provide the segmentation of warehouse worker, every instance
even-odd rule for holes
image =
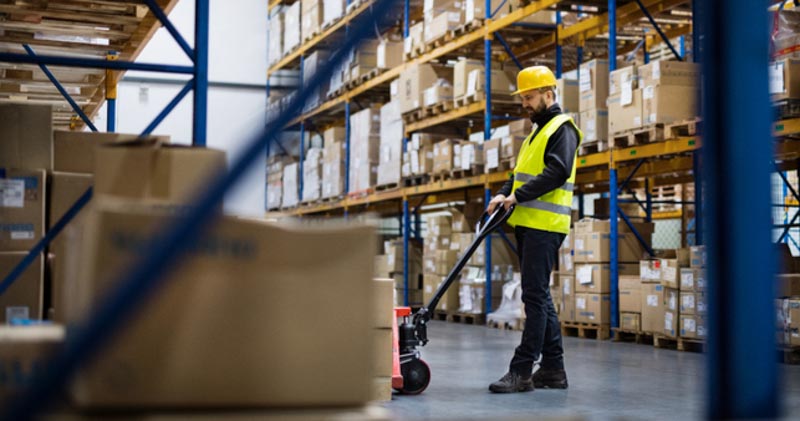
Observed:
[[[516,349],[507,374],[489,386],[490,392],[503,393],[530,391],[535,388],[552,388],[565,389],[568,385],[564,364],[560,324],[549,291],[550,274],[556,260],[558,250],[569,231],[577,148],[582,138],[582,134],[571,118],[563,113],[556,101],[556,77],[546,66],[535,66],[522,69],[517,76],[517,91],[512,95],[520,95],[523,107],[534,124],[534,130],[524,141],[518,156],[513,176],[490,202],[487,209],[490,214],[499,206],[516,206],[507,223],[514,226],[520,260],[522,296],[526,317],[521,343]],[[532,376],[534,364],[541,355],[540,369]]]

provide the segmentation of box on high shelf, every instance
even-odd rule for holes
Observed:
[[[424,39],[426,44],[443,39],[452,31],[464,24],[464,13],[460,10],[456,10],[452,11],[443,11],[428,21],[425,22],[424,33]]]
[[[268,31],[269,34],[268,39],[268,47],[267,54],[268,64],[272,65],[278,62],[283,56],[283,41],[284,25],[285,21],[283,13],[277,13],[270,17],[268,21],[269,26]]]
[[[596,59],[581,64],[579,75],[579,93],[580,97],[579,104],[579,108],[581,112],[586,112],[592,110],[606,110],[606,99],[609,94],[608,65],[608,61],[604,59]]]
[[[374,229],[366,226],[329,226],[323,230],[281,227],[261,221],[222,217],[197,242],[182,265],[170,274],[164,288],[149,301],[145,310],[150,317],[136,319],[121,331],[99,359],[78,371],[70,391],[74,402],[81,408],[146,407],[169,405],[177,408],[201,405],[226,406],[315,406],[360,405],[370,400],[370,384],[373,356],[369,333],[376,322],[363,315],[374,313],[371,269],[374,250]],[[74,245],[82,261],[80,275],[69,280],[70,305],[67,322],[80,320],[97,305],[124,267],[134,262],[142,247],[174,213],[136,201],[95,198],[81,244]],[[300,332],[314,330],[316,335],[279,337],[282,347],[274,347],[275,336],[266,341],[251,332],[266,328],[273,332]],[[136,375],[124,377],[117,388],[107,388],[107,379],[123,365]],[[294,317],[279,320],[267,314],[271,312],[293,312]],[[234,288],[222,281],[235,271],[239,288]],[[297,379],[320,375],[323,379],[310,385]],[[337,336],[358,332],[356,340],[336,341]],[[344,311],[340,306],[341,300],[354,300]],[[284,244],[278,250],[266,244]],[[206,370],[211,364],[220,370]],[[325,353],[310,351],[325,348]],[[267,267],[274,269],[265,277]],[[297,311],[306,307],[315,311]],[[323,316],[336,313],[337,318]]]
[[[434,84],[423,91],[423,107],[429,107],[437,104],[444,103],[451,104],[453,100],[453,88],[449,81],[443,79],[439,79]]]
[[[285,166],[283,172],[281,203],[281,208],[287,208],[296,206],[299,202],[299,186],[298,182],[299,172],[299,165],[296,163],[292,163]]]
[[[581,111],[579,115],[579,127],[584,135],[584,143],[599,141],[603,142],[608,140],[608,124],[609,114],[607,109],[592,109],[587,111]]]
[[[642,113],[643,109],[642,90],[638,89],[628,91],[626,90],[619,94],[615,94],[608,97],[608,133],[613,134],[641,127],[643,123]]]
[[[420,21],[409,27],[409,34],[404,40],[404,57],[409,55],[415,51],[424,51],[425,47],[424,38],[424,21]]]
[[[630,66],[611,71],[609,74],[609,96],[620,95],[627,93],[628,95],[638,88],[638,80],[637,65],[632,65]]]
[[[377,180],[377,185],[385,185],[395,183],[399,184],[401,179],[401,172],[403,145],[403,137],[404,133],[402,116],[399,110],[399,101],[391,101],[382,106],[380,112],[380,144]]]
[[[493,95],[509,95],[516,89],[515,85],[515,81],[510,72],[503,69],[493,67],[491,71],[491,91]],[[483,98],[485,91],[485,77],[483,68],[470,70],[467,74],[464,97],[471,97],[477,101]],[[457,101],[463,98],[458,97],[454,91],[454,96]]]
[[[317,50],[305,57],[302,77],[304,85],[308,85],[313,77],[322,67],[328,60],[330,55],[328,51],[324,50]],[[330,79],[324,77],[321,84],[309,94],[308,98],[304,106],[304,112],[317,108],[326,99],[320,93],[328,93]]]
[[[444,66],[427,63],[415,63],[402,71],[399,80],[399,92],[400,110],[403,114],[411,112],[423,107],[424,101],[424,89],[434,85],[440,78],[450,82],[453,76],[452,70]]]
[[[400,66],[403,61],[403,44],[402,40],[383,39],[377,47],[376,56],[377,54],[377,68],[382,69],[389,69]]]
[[[346,0],[323,0],[323,25],[327,26],[336,21],[343,16],[346,8],[347,2]]]
[[[461,0],[424,0],[423,5],[423,17],[426,27],[433,20],[442,13],[451,12],[455,13],[458,12],[462,12],[464,4]]]
[[[579,107],[580,101],[578,81],[574,79],[568,79],[562,78],[557,80],[557,87],[556,91],[557,95],[556,99],[558,104],[561,106],[562,112],[567,113],[578,113],[580,109]]]
[[[351,191],[355,192],[367,190],[375,185],[377,176],[377,167],[379,159],[380,133],[380,106],[373,105],[351,115],[350,119],[351,133],[351,144],[350,161],[351,165],[349,174]]]
[[[321,196],[321,180],[322,166],[323,148],[309,148],[303,166],[303,172],[304,180],[302,194],[302,202],[308,202],[318,200]]]
[[[300,45],[301,41],[301,37],[300,33],[301,29],[300,12],[300,2],[295,2],[294,4],[284,7],[282,14],[284,18],[283,32],[282,33],[283,38],[282,55],[287,55]]]

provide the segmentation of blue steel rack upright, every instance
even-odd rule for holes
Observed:
[[[202,147],[206,146],[208,67],[208,40],[209,0],[195,0],[195,46],[191,49],[155,0],[143,0],[153,14],[168,31],[193,62],[192,66],[130,62],[118,60],[116,52],[110,51],[105,59],[98,59],[42,55],[36,54],[30,46],[24,44],[27,54],[0,53],[0,62],[32,64],[38,65],[68,102],[84,123],[94,131],[98,130],[46,66],[59,66],[97,68],[106,70],[106,96],[109,100],[108,109],[108,129],[113,132],[116,115],[116,80],[112,73],[121,70],[133,70],[182,74],[188,74],[194,76],[167,106],[142,132],[142,136],[149,135],[190,91],[194,91],[193,112],[193,146]],[[4,293],[34,261],[39,253],[43,252],[52,241],[89,201],[93,195],[90,187],[71,207],[59,221],[53,221],[53,226],[47,233],[10,272],[0,283],[0,296]]]

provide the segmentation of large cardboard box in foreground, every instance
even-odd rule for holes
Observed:
[[[364,315],[373,314],[372,261],[376,247],[374,227],[359,225],[333,225],[311,228],[280,226],[260,221],[224,217],[215,222],[206,234],[193,243],[186,260],[173,270],[158,293],[140,309],[139,314],[92,363],[79,372],[70,393],[80,407],[272,407],[357,406],[370,400],[373,359],[371,329],[378,322]],[[70,280],[67,290],[72,294],[67,319],[71,323],[88,313],[115,286],[112,282],[146,249],[155,229],[173,221],[165,215],[127,201],[115,203],[108,199],[95,202],[87,224],[81,251],[84,263],[79,277]]]
[[[136,134],[129,134],[98,132],[81,132],[61,130],[55,130],[53,134],[53,170],[61,172],[88,173],[93,173],[95,168],[95,148],[100,145],[123,142],[136,141],[140,136]],[[162,143],[169,143],[169,137],[164,136],[148,137]]]
[[[0,297],[0,322],[9,323],[13,318],[32,319],[42,319],[43,293],[43,278],[44,266],[43,259],[40,253],[33,262]],[[25,252],[0,252],[0,279],[4,279],[22,260],[29,253]]]
[[[6,169],[0,176],[0,251],[23,251],[31,249],[44,235],[45,231],[46,175],[44,170]]]

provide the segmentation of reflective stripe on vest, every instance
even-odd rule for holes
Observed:
[[[570,224],[572,199],[574,188],[576,170],[575,157],[573,157],[572,173],[565,184],[533,200],[519,203],[507,223],[513,226],[520,226],[553,232],[568,233]],[[512,192],[527,182],[532,180],[543,172],[545,168],[544,157],[546,147],[550,137],[565,123],[573,124],[579,136],[579,145],[584,136],[569,116],[561,114],[552,119],[533,137],[534,131],[526,138],[519,153],[516,167],[514,171],[514,180]]]

